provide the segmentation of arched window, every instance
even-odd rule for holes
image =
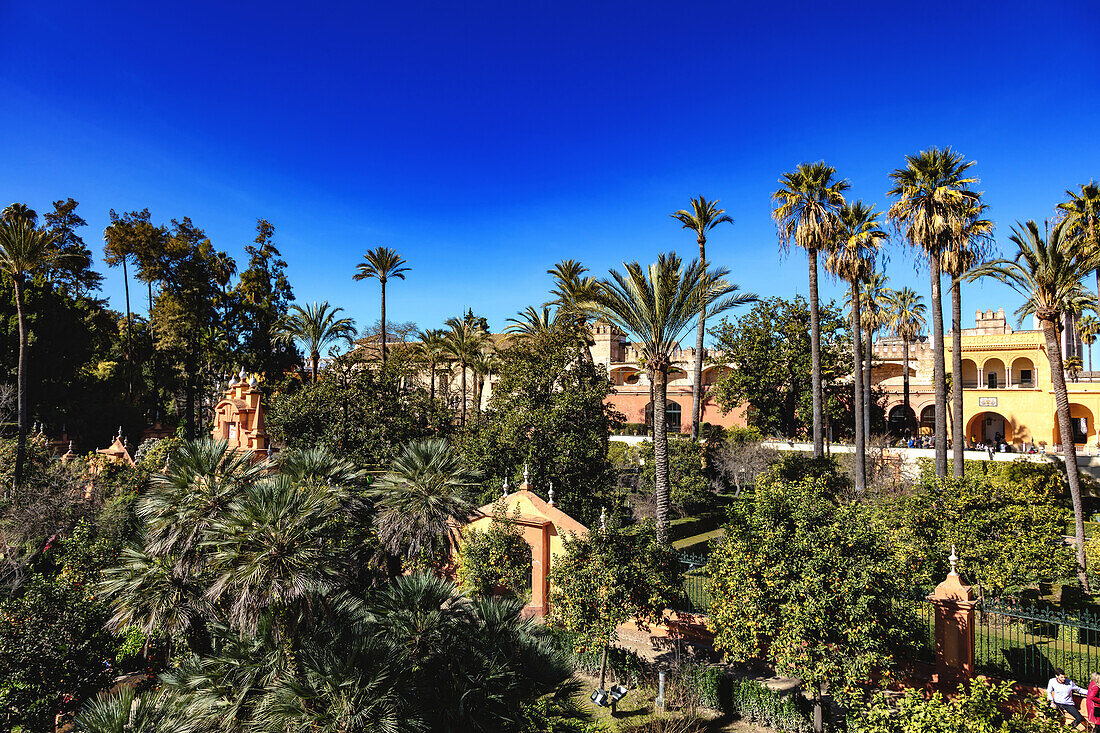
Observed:
[[[681,432],[681,406],[677,403],[671,400],[666,400],[666,429],[670,432]],[[653,403],[651,402],[645,407],[645,421],[646,425],[652,427],[653,409]]]

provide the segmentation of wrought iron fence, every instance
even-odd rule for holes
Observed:
[[[1087,681],[1091,672],[1100,671],[1100,616],[1090,612],[1068,613],[1034,607],[1009,606],[987,601],[977,611],[975,635],[975,666],[979,672],[1024,682],[1043,684],[1052,676],[1052,669],[1059,668],[1080,684]]]
[[[705,614],[709,612],[711,604],[710,583],[710,576],[705,570],[705,566],[708,560],[707,556],[684,553],[678,553],[683,572],[683,586],[686,608],[676,609],[693,613]]]
[[[917,644],[909,650],[911,661],[931,664],[935,662],[935,609],[922,592],[910,602],[917,618]]]

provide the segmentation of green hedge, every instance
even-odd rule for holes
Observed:
[[[695,666],[686,668],[681,678],[681,683],[696,693],[702,704],[717,711],[786,733],[807,733],[812,730],[809,703],[799,695],[783,695],[754,680],[734,678],[727,670],[712,666]]]
[[[577,636],[563,629],[547,626],[546,630],[547,636],[554,647],[570,661],[574,669],[589,676],[597,677],[601,671],[602,651],[576,652]],[[612,645],[609,649],[607,665],[608,675],[629,686],[636,686],[647,677],[647,664],[641,656],[631,650]]]

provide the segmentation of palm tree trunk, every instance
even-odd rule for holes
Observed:
[[[909,363],[909,342],[907,338],[903,340],[903,401],[906,425],[910,430],[914,429],[913,420],[911,417],[912,413],[910,403],[910,386]]]
[[[319,352],[315,351],[311,351],[310,357],[311,363],[312,382],[316,383],[318,378],[319,364]]]
[[[430,362],[430,406],[433,411],[435,408],[435,399],[436,377],[436,363],[434,360]]]
[[[132,338],[133,328],[128,283],[128,276],[126,262],[126,256],[122,256],[122,266],[124,277],[124,288],[126,308],[127,330],[127,356],[128,382],[127,399],[133,401],[133,355]]]
[[[18,356],[17,385],[17,445],[16,462],[14,472],[14,488],[21,484],[26,454],[27,432],[27,377],[26,362],[27,340],[25,318],[23,307],[23,290],[24,280],[21,273],[16,273],[13,279],[14,290],[17,312],[19,347]]]
[[[694,363],[692,406],[692,417],[691,436],[692,440],[698,440],[701,415],[702,385],[702,364],[706,314],[704,309],[700,311],[697,333],[695,358]],[[699,235],[698,240],[700,251],[700,260],[705,269],[706,264],[705,251],[705,236]]]
[[[870,439],[871,431],[871,381],[872,359],[873,337],[873,328],[868,325],[864,347],[864,357],[865,361],[863,373],[863,406],[862,417],[864,425],[864,433],[865,441]]]
[[[385,280],[381,280],[381,345],[382,361],[384,365],[387,358],[387,339],[386,316],[386,285]]]
[[[865,479],[866,475],[865,460],[866,440],[864,420],[864,382],[860,312],[861,306],[858,289],[858,278],[851,282],[851,318],[853,338],[852,342],[854,403],[853,417],[855,437],[855,475],[854,480],[856,492],[865,491]]]
[[[150,279],[148,284],[148,320],[150,344],[150,351],[152,375],[152,392],[159,416],[160,395],[159,388],[159,368],[158,364],[159,360],[155,341],[155,337],[153,325],[153,305],[152,282]]]
[[[465,362],[460,362],[461,374],[461,390],[462,394],[461,411],[461,424],[464,430],[466,426],[467,402],[466,396],[467,394],[467,387],[466,366]]]
[[[959,282],[953,278],[950,290],[952,303],[952,384],[951,388],[953,477],[962,477],[964,472],[964,459],[963,450],[964,446],[963,385],[961,375],[962,368],[961,345],[961,295]]]
[[[807,248],[809,268],[809,283],[810,291],[809,296],[811,336],[812,382],[813,439],[815,458],[824,457],[823,424],[823,402],[820,355],[820,335],[818,285],[817,252],[816,248]]]
[[[1071,500],[1073,506],[1075,519],[1075,539],[1079,581],[1086,593],[1090,592],[1086,569],[1083,515],[1079,473],[1067,389],[1064,376],[1064,368],[1055,320],[1042,319],[1042,324],[1046,342],[1055,397],[1060,437],[1062,445]]]
[[[930,256],[933,339],[934,339],[933,357],[935,398],[935,419],[934,426],[935,464],[936,476],[945,477],[947,473],[946,379],[943,346],[944,336],[941,291],[941,272],[938,256]]]
[[[654,368],[655,383],[654,387],[653,420],[655,476],[656,528],[659,544],[669,545],[669,519],[668,515],[670,498],[668,456],[668,444],[666,418],[667,392],[667,367]]]

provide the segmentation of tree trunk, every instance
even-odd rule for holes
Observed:
[[[935,448],[935,468],[937,477],[945,477],[947,473],[946,379],[945,372],[945,361],[943,347],[944,335],[941,290],[941,272],[938,256],[930,256],[932,316],[934,346],[933,355],[935,402],[934,442]]]
[[[1084,524],[1078,465],[1067,390],[1064,375],[1064,369],[1056,322],[1051,319],[1042,319],[1042,325],[1047,347],[1057,412],[1060,441],[1062,445],[1071,500],[1075,518],[1075,538],[1079,580],[1086,593],[1090,592],[1086,569],[1086,562],[1084,538]]]
[[[608,651],[610,644],[610,637],[604,644],[601,657],[601,664],[598,688],[602,690],[605,689],[606,670],[607,667]]]
[[[379,281],[381,282],[381,345],[382,361],[384,365],[387,358],[387,339],[386,316],[386,283],[384,279]]]
[[[128,277],[126,261],[126,256],[122,256],[122,266],[124,277],[124,289],[126,309],[127,331],[127,355],[128,385],[127,396],[128,400],[133,401],[133,353],[132,338],[133,326],[128,284]]]
[[[813,726],[815,733],[823,733],[824,729],[823,722],[823,693],[820,684],[815,686],[813,693]]]
[[[872,404],[871,393],[871,380],[873,340],[873,328],[868,325],[864,347],[863,394],[863,410],[862,417],[864,425],[864,433],[865,441],[870,439],[871,433],[871,408]]]
[[[26,454],[27,434],[27,377],[26,362],[27,340],[25,317],[23,306],[24,281],[22,273],[14,273],[13,282],[17,313],[18,329],[17,407],[17,448],[13,487],[17,487],[21,484]]]
[[[466,366],[465,362],[460,362],[461,374],[461,390],[462,394],[461,411],[461,424],[464,430],[466,426],[467,402],[466,396],[467,394],[467,385]]]
[[[655,378],[653,411],[655,478],[656,528],[659,544],[669,545],[669,519],[668,515],[670,498],[668,456],[668,443],[666,419],[667,391],[667,366],[663,365],[654,369]]]
[[[698,440],[701,415],[701,402],[703,398],[702,379],[702,368],[706,313],[705,308],[700,311],[698,324],[693,378],[692,415],[691,436],[692,440]],[[706,268],[705,247],[705,237],[700,233],[698,240],[700,251],[700,259],[702,266]]]
[[[159,417],[160,396],[159,385],[159,360],[158,353],[155,341],[155,333],[153,321],[153,305],[152,282],[151,280],[147,283],[148,287],[148,320],[150,344],[150,352],[152,375],[152,393]]]
[[[197,367],[195,354],[192,347],[185,359],[185,407],[186,417],[185,434],[188,440],[193,440],[195,436],[196,404],[196,393],[197,389],[195,384]]]
[[[964,453],[965,427],[964,423],[961,342],[961,295],[959,282],[953,278],[951,287],[952,315],[952,385],[951,390],[952,430],[953,477],[962,477],[964,472]]]
[[[310,357],[311,361],[311,366],[312,382],[316,383],[318,378],[319,366],[319,352],[315,351],[311,351]]]
[[[809,299],[811,334],[813,433],[814,455],[816,459],[824,456],[823,426],[823,403],[820,352],[820,339],[818,285],[817,252],[816,248],[808,248],[809,276]]]
[[[861,341],[861,306],[858,289],[858,279],[851,282],[851,319],[853,335],[852,347],[853,361],[854,423],[855,441],[855,491],[860,492],[865,491],[865,481],[866,473],[865,462],[866,442],[864,419],[864,380]]]
[[[430,362],[430,405],[433,412],[435,408],[436,369],[436,363],[434,360]]]
[[[909,342],[907,338],[903,340],[903,401],[905,417],[905,424],[911,430],[917,430],[920,424],[914,425],[915,420],[911,417],[912,413],[910,403],[910,386],[909,363]]]

